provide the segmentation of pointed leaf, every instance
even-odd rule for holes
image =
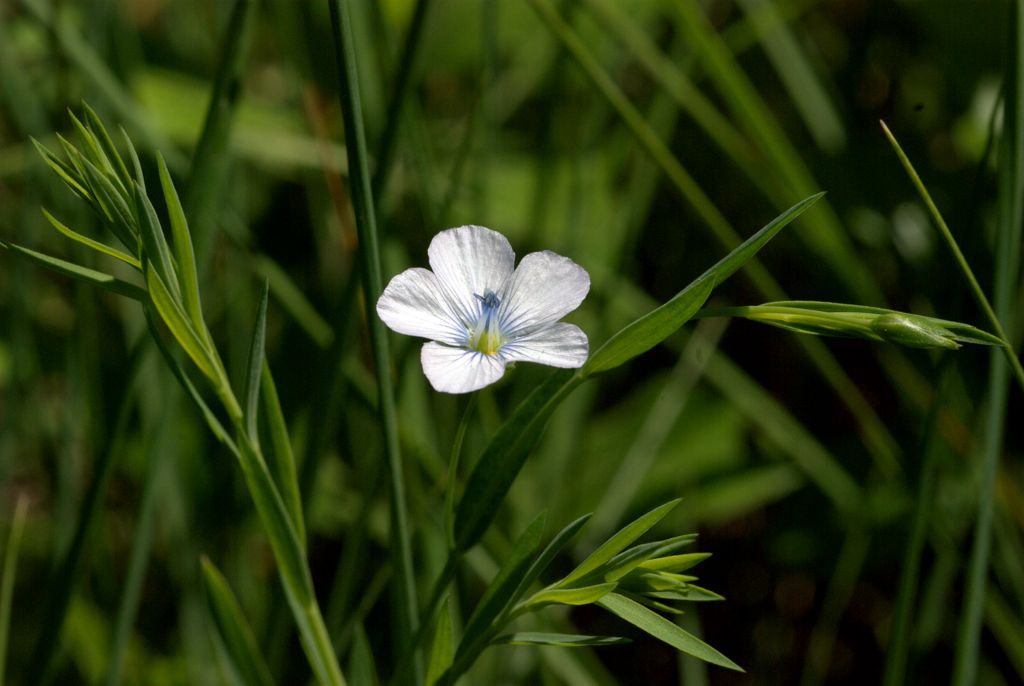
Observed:
[[[93,133],[107,158],[114,167],[114,171],[121,181],[123,188],[127,189],[132,187],[133,178],[102,122],[96,113],[86,102],[82,103],[84,109],[89,130]]]
[[[585,377],[614,368],[657,345],[687,322],[705,302],[713,289],[736,271],[753,256],[783,228],[816,203],[825,193],[819,193],[804,200],[785,211],[735,249],[667,302],[619,331],[591,356],[581,373]]]
[[[574,588],[553,588],[540,591],[529,598],[524,604],[524,608],[536,608],[537,606],[550,604],[581,605],[592,604],[615,589],[617,584],[613,583],[604,583]]]
[[[588,513],[569,524],[558,533],[535,560],[523,576],[518,586],[509,599],[509,607],[520,599],[534,581],[540,576],[550,563],[565,547],[568,543],[590,518],[592,514]]]
[[[63,161],[47,148],[34,138],[30,138],[31,142],[45,162],[65,183],[77,196],[88,202],[93,200],[90,192],[86,187],[86,183],[77,170]]]
[[[163,157],[157,152],[157,161],[159,176],[170,223],[173,247],[178,269],[178,281],[183,296],[184,308],[192,321],[195,328],[208,340],[205,322],[203,318],[199,292],[198,276],[195,260],[195,256],[186,217],[178,195]]]
[[[117,278],[111,275],[84,267],[64,260],[43,254],[21,246],[0,241],[0,246],[30,259],[49,269],[82,281],[139,301],[144,303],[148,298],[146,291],[135,285]]]
[[[198,390],[188,377],[187,373],[165,344],[159,330],[151,308],[145,305],[144,310],[151,335],[166,363],[180,384],[199,409],[211,431],[218,440],[229,448],[236,458],[241,459],[238,448],[234,441],[223,425],[202,397]]]
[[[207,557],[203,556],[201,560],[203,580],[212,614],[229,656],[237,672],[248,686],[273,686],[274,681],[241,608],[231,591],[226,580]]]
[[[616,555],[656,524],[678,505],[681,499],[675,499],[652,510],[638,518],[623,528],[592,553],[574,570],[556,585],[563,587],[595,571],[611,560]]]
[[[624,576],[647,560],[666,555],[690,544],[696,539],[696,534],[686,534],[670,539],[641,544],[625,550],[614,557],[605,565],[604,578],[609,581],[614,581]]]
[[[675,555],[644,561],[640,566],[641,568],[654,571],[681,572],[691,568],[695,566],[702,561],[710,557],[711,553],[694,553]]]
[[[216,384],[221,383],[221,375],[218,371],[219,365],[215,362],[206,346],[192,327],[181,307],[172,297],[162,279],[148,261],[145,265],[145,273],[150,295],[158,313],[174,337],[193,361],[206,376]]]
[[[50,224],[60,232],[69,238],[99,252],[109,255],[126,263],[136,269],[141,270],[141,263],[134,257],[117,249],[78,233],[68,227],[57,219],[43,207],[41,211]]]
[[[129,156],[132,162],[132,167],[134,174],[134,181],[145,193],[146,189],[145,179],[143,174],[140,160],[137,152],[130,138],[124,128],[120,126],[120,132],[129,152]]]
[[[306,536],[303,518],[303,511],[293,451],[274,381],[268,365],[264,358],[262,368],[260,388],[261,392],[264,424],[269,438],[263,450],[266,461],[288,510],[300,541],[304,543]]]
[[[633,600],[615,593],[610,593],[596,603],[602,607],[649,634],[685,653],[710,663],[741,672],[745,671],[732,661],[710,646],[673,623]]]
[[[501,636],[492,641],[493,644],[524,645],[540,645],[564,647],[590,647],[616,645],[630,643],[629,639],[620,637],[608,636],[597,636],[555,633],[527,632],[518,632]]]
[[[451,618],[451,612],[447,598],[441,607],[429,660],[425,682],[426,686],[434,686],[451,666],[454,658],[453,630]]]
[[[470,655],[483,647],[494,620],[503,614],[526,571],[539,545],[546,516],[542,513],[535,518],[519,538],[500,570],[477,605],[465,627],[457,652],[458,656]]]
[[[140,186],[134,185],[134,198],[138,220],[139,233],[142,243],[145,261],[161,278],[166,289],[171,296],[173,301],[181,307],[182,302],[181,295],[174,263],[160,223],[154,208]]]
[[[268,283],[264,281],[258,312],[251,339],[247,369],[244,400],[244,413],[246,424],[246,430],[253,442],[258,446],[258,419],[260,384],[261,376],[264,360],[265,336],[266,328],[266,317],[269,289]]]

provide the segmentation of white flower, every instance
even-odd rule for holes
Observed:
[[[526,361],[567,368],[581,367],[588,356],[588,338],[577,326],[557,321],[578,307],[589,291],[590,279],[586,271],[570,259],[548,251],[529,253],[514,270],[515,253],[505,236],[481,226],[462,226],[437,233],[427,250],[431,269],[411,268],[393,277],[376,304],[377,314],[395,332],[430,339],[422,348],[421,361],[425,375],[436,390],[449,393],[466,393],[494,383],[503,376],[507,362]]]

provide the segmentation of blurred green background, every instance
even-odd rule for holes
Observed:
[[[587,330],[593,348],[636,316],[667,299],[726,252],[723,235],[748,236],[789,205],[821,189],[828,197],[763,250],[761,278],[745,269],[715,293],[714,304],[754,304],[787,296],[883,306],[986,326],[877,122],[884,118],[917,167],[985,288],[991,289],[997,212],[996,111],[1009,50],[1010,2],[991,0],[568,0],[550,3],[579,42],[520,0],[352,1],[386,278],[409,266],[424,266],[430,237],[449,225],[482,224],[506,233],[519,255],[546,248],[571,257],[591,272],[594,290],[571,320]],[[569,397],[511,492],[504,515],[470,559],[460,584],[463,600],[474,599],[526,522],[546,507],[551,530],[595,511],[574,552],[578,559],[631,517],[674,496],[685,500],[657,532],[700,531],[701,583],[728,598],[684,617],[683,624],[744,667],[746,675],[705,667],[589,608],[567,616],[581,631],[630,634],[636,642],[589,653],[510,647],[489,650],[471,683],[860,684],[882,681],[916,498],[926,501],[926,544],[914,583],[907,683],[945,683],[952,666],[978,489],[989,352],[978,347],[940,354],[858,341],[809,339],[744,321],[708,320]],[[84,98],[112,127],[125,126],[155,179],[154,150],[161,150],[193,203],[190,217],[204,267],[204,306],[233,380],[242,379],[261,278],[272,284],[267,347],[301,463],[314,576],[343,657],[360,617],[380,663],[390,654],[386,503],[363,299],[352,286],[355,245],[327,4],[294,0],[252,2],[243,31],[231,26],[229,0],[0,0],[0,239],[100,267],[99,260],[50,229],[38,210],[43,205],[77,231],[97,236],[98,223],[41,163],[29,137],[54,147]],[[0,521],[5,532],[19,495],[30,502],[14,594],[7,673],[20,684],[41,635],[63,642],[51,683],[222,684],[198,575],[198,555],[209,555],[228,577],[281,684],[308,680],[267,547],[239,474],[151,349],[135,345],[145,326],[137,307],[0,252]],[[995,498],[995,530],[978,683],[1011,684],[1024,680],[1024,506],[1020,390],[1012,387]],[[443,561],[438,525],[446,461],[464,400],[432,392],[419,370],[418,341],[393,337],[399,411],[419,577],[427,584]],[[546,370],[524,364],[484,394],[466,443],[469,461]],[[189,174],[230,33],[242,41],[234,76],[218,83],[230,113],[230,137],[205,162],[200,180]],[[426,10],[407,83],[398,78],[409,29],[419,4]],[[66,616],[47,614],[69,592]]]

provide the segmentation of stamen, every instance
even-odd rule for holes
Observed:
[[[496,315],[500,301],[496,293],[488,289],[483,295],[473,294],[482,303],[480,317],[470,333],[469,348],[491,356],[496,355],[498,350],[504,342],[499,330]]]

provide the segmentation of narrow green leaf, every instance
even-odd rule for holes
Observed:
[[[680,572],[690,569],[711,556],[711,553],[692,553],[668,556],[642,562],[639,566],[644,569],[653,571]]]
[[[264,358],[262,366],[260,387],[264,424],[270,439],[263,450],[266,461],[288,510],[300,542],[304,542],[306,537],[303,515],[303,510],[293,450],[274,381],[268,364]]]
[[[608,636],[599,636],[553,633],[529,632],[519,632],[501,636],[492,641],[493,644],[524,645],[535,645],[565,647],[591,647],[626,644],[631,642],[627,638]]]
[[[619,331],[591,356],[580,374],[585,377],[613,368],[652,348],[677,330],[691,318],[703,304],[714,288],[738,270],[783,228],[820,200],[824,193],[818,193],[796,204],[781,214],[745,241],[667,302]]]
[[[574,521],[562,529],[549,543],[522,577],[518,586],[510,598],[510,605],[518,601],[533,582],[537,580],[557,554],[558,555],[581,528],[589,521],[591,514],[588,513]]]
[[[65,183],[71,189],[73,193],[87,202],[93,201],[90,191],[86,187],[86,183],[77,170],[73,168],[58,157],[51,151],[34,138],[30,138],[32,143],[44,161]]]
[[[173,260],[160,223],[155,210],[142,188],[136,184],[134,188],[134,198],[138,220],[139,233],[142,243],[145,261],[150,269],[154,269],[174,303],[181,306],[182,300],[176,271]]]
[[[123,188],[127,189],[132,186],[133,178],[105,127],[92,107],[83,101],[82,105],[84,109],[89,130],[93,133],[97,141],[102,148],[107,159],[111,161],[116,175],[120,178]]]
[[[274,682],[246,619],[226,580],[207,557],[201,556],[202,576],[210,609],[229,656],[237,672],[248,686],[273,686]]]
[[[193,247],[187,222],[180,200],[163,157],[158,151],[157,156],[158,172],[170,223],[173,247],[178,269],[178,281],[183,296],[184,308],[197,331],[209,342],[209,337],[202,312],[199,291],[198,276]]]
[[[675,499],[648,512],[624,527],[599,547],[568,575],[557,584],[558,587],[564,587],[579,579],[597,570],[656,524],[678,505],[681,499]]]
[[[281,306],[310,338],[320,347],[326,349],[331,343],[334,337],[332,326],[320,315],[304,293],[295,283],[284,269],[266,255],[253,255],[251,259],[252,268],[258,274],[270,282],[272,295]]]
[[[265,349],[266,317],[269,289],[268,283],[264,282],[258,310],[250,345],[244,396],[244,414],[246,425],[246,431],[254,444],[259,445],[258,434],[258,418],[261,376],[264,363]]]
[[[123,127],[120,127],[120,132],[128,150],[130,158],[132,162],[132,167],[134,174],[134,181],[145,193],[146,189],[145,179],[138,154],[129,136]]]
[[[540,591],[529,598],[524,604],[524,608],[535,608],[542,605],[554,604],[573,605],[581,605],[592,604],[616,588],[617,583],[611,582],[572,588],[551,588]]]
[[[83,124],[70,108],[68,114],[78,134],[84,149],[84,156],[88,160],[107,176],[115,178],[116,182],[120,185],[120,179],[116,177],[116,172],[95,135]]]
[[[680,589],[659,591],[650,591],[644,595],[664,600],[695,602],[699,602],[720,601],[725,600],[724,596],[699,586],[689,583],[684,589]]]
[[[17,245],[0,241],[0,246],[30,259],[47,268],[86,283],[97,286],[144,303],[148,298],[146,291],[135,285],[105,273],[94,270]]]
[[[376,686],[378,682],[375,666],[375,662],[370,643],[362,622],[357,622],[352,632],[352,643],[346,668],[352,686]]]
[[[690,534],[678,535],[668,539],[640,544],[627,549],[613,557],[605,566],[604,577],[608,580],[614,580],[619,578],[648,560],[674,554],[679,550],[693,543],[697,538],[697,534]]]
[[[687,654],[710,663],[741,672],[745,671],[732,661],[710,646],[673,623],[633,600],[615,593],[610,593],[596,603],[597,604],[656,638]]]
[[[464,637],[459,646],[457,653],[461,657],[474,647],[479,647],[480,638],[491,628],[493,621],[501,615],[510,602],[530,564],[540,542],[546,516],[542,512],[531,523],[516,542],[515,546],[504,562],[498,574],[488,587],[465,626]]]
[[[105,221],[108,229],[130,250],[135,250],[137,242],[134,238],[134,229],[136,222],[124,196],[112,184],[105,173],[101,171],[72,146],[61,139],[65,146],[69,156],[76,164],[87,184],[92,198],[91,204]]]
[[[456,511],[454,538],[457,550],[466,551],[476,543],[493,520],[507,492],[530,452],[539,439],[544,425],[559,402],[579,382],[574,369],[561,369],[555,371],[520,404],[491,440],[468,477],[463,494]]]
[[[174,337],[197,366],[214,384],[220,384],[222,375],[219,371],[219,363],[214,360],[206,346],[192,327],[177,301],[173,299],[162,279],[148,261],[144,269],[150,296],[160,316]]]
[[[78,233],[68,227],[57,219],[43,207],[41,210],[44,216],[54,228],[69,238],[99,252],[109,255],[126,263],[136,269],[141,270],[141,264],[138,259],[117,249]]]
[[[150,306],[143,307],[150,333],[167,365],[182,387],[199,409],[212,433],[222,443],[227,446],[236,458],[241,459],[238,447],[216,415],[202,397],[198,390],[188,377],[187,373],[164,342]]]
[[[0,686],[3,686],[5,672],[12,604],[13,593],[21,540],[29,504],[27,495],[20,494],[16,503],[6,546],[3,553],[4,557],[2,576],[0,576]]]
[[[426,686],[434,686],[451,666],[454,656],[453,631],[449,601],[446,599],[441,608],[437,623],[434,639],[430,655],[425,682]]]

